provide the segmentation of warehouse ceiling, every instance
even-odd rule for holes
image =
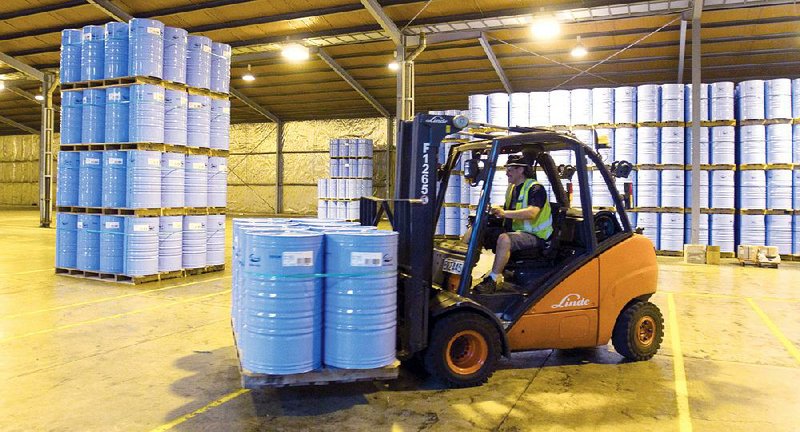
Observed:
[[[234,46],[231,86],[282,120],[296,120],[379,116],[379,112],[317,55],[298,63],[290,63],[280,56],[280,45],[290,40],[320,47],[388,111],[395,112],[396,78],[386,65],[393,59],[394,44],[359,0],[71,0],[7,0],[0,5],[0,51],[40,70],[58,70],[60,31],[114,20],[100,5],[110,3],[132,16],[155,19]],[[505,90],[477,37],[482,31],[514,91],[674,82],[678,73],[682,11],[692,9],[689,0],[636,2],[597,0],[571,1],[473,0],[453,1],[380,0],[385,13],[407,36],[423,33],[457,40],[429,44],[416,61],[416,111],[467,108],[467,94]],[[800,7],[782,1],[706,0],[702,18],[703,78],[705,82],[754,78],[797,77],[800,64]],[[0,93],[0,116],[38,130],[41,114],[40,105],[30,97],[39,92],[39,85],[11,67],[0,66],[0,78],[6,79],[6,90]],[[561,35],[547,42],[533,40],[528,27],[532,15],[553,14],[562,22]],[[232,122],[267,122],[264,116],[238,99],[232,99]],[[579,36],[590,53],[578,61],[569,54]],[[19,129],[0,122],[0,134],[20,133]],[[256,80],[249,83],[241,79],[249,63]],[[689,81],[690,69],[688,39],[684,80]]]

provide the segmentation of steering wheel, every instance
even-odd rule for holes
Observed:
[[[616,219],[612,213],[605,211],[600,211],[594,217],[594,230],[598,244],[622,230]]]

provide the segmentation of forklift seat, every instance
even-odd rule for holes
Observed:
[[[555,202],[550,203],[551,209],[552,225],[553,231],[549,239],[545,241],[543,246],[539,247],[512,252],[509,260],[509,264],[525,261],[534,260],[542,258],[549,260],[554,259],[558,254],[561,232],[567,213],[567,208]]]

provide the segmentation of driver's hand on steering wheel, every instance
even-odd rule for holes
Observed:
[[[490,211],[491,214],[495,216],[500,218],[504,218],[505,216],[505,211],[502,207],[494,206],[493,206]]]

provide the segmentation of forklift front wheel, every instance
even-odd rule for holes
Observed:
[[[435,323],[431,336],[430,343],[425,353],[424,362],[426,370],[431,374],[446,382],[451,387],[467,387],[479,385],[485,383],[495,370],[500,354],[500,336],[494,326],[486,319],[473,314],[463,313],[458,313],[443,318]]]
[[[663,339],[664,321],[661,313],[657,306],[652,303],[639,301],[627,306],[618,317],[613,331],[612,342],[616,351],[629,360],[636,361],[648,360],[654,356],[658,350]]]

